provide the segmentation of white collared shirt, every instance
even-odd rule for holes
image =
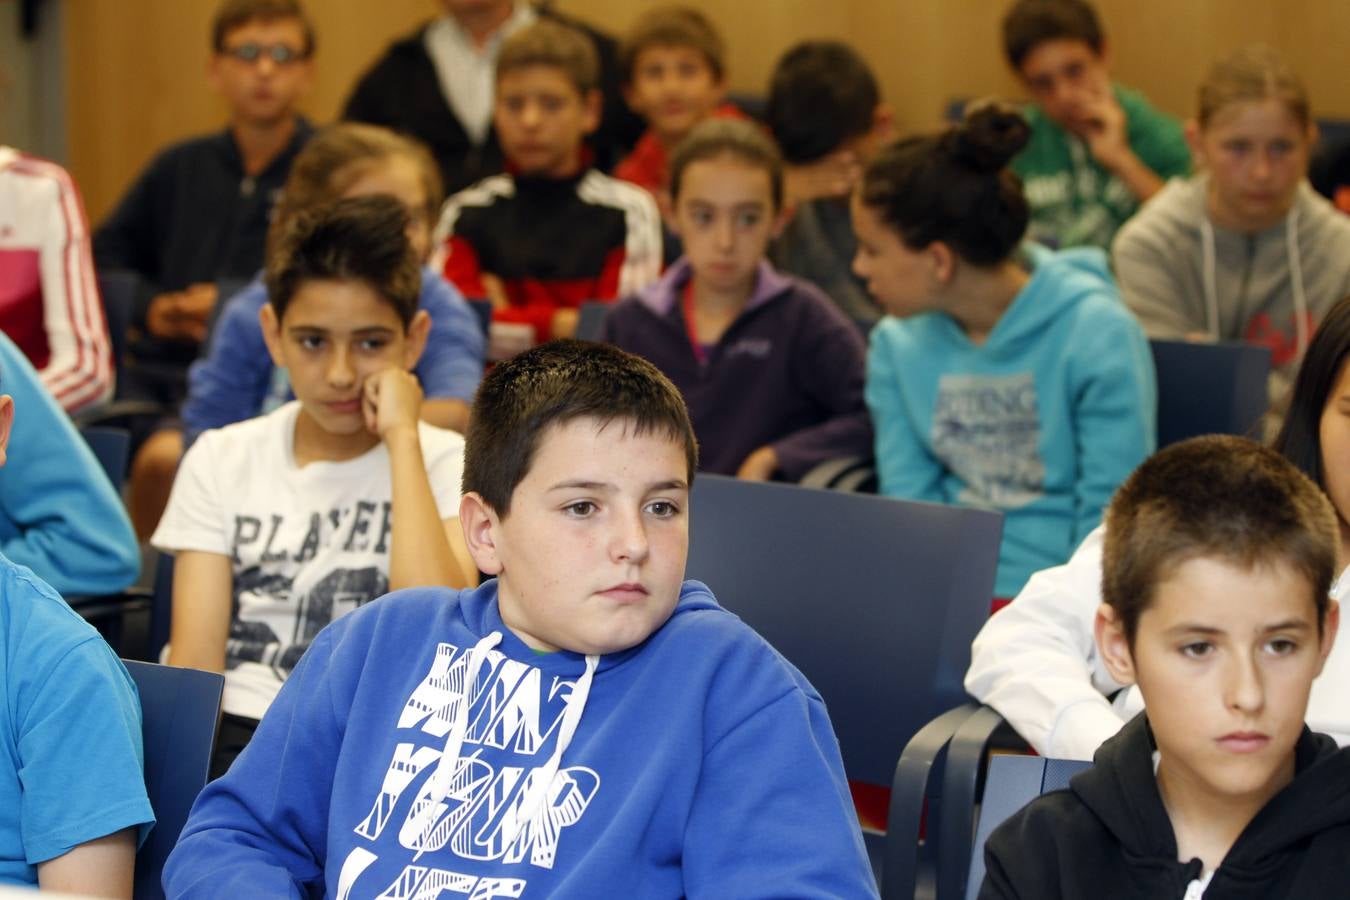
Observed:
[[[445,16],[430,24],[424,34],[425,47],[436,71],[441,90],[453,112],[474,144],[481,145],[486,139],[492,119],[496,61],[502,44],[507,37],[537,20],[538,15],[529,2],[522,1],[515,3],[511,16],[480,46],[476,45],[474,39],[453,17]]]

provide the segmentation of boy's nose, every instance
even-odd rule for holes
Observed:
[[[355,383],[356,371],[346,350],[340,348],[335,350],[331,356],[327,372],[327,380],[331,386],[339,388],[346,388]]]
[[[614,560],[632,563],[639,563],[645,560],[649,548],[644,524],[640,513],[616,516],[616,526],[611,545],[611,555]]]
[[[1228,665],[1226,675],[1227,683],[1226,687],[1228,704],[1232,709],[1247,713],[1254,713],[1260,711],[1264,704],[1264,687],[1262,674],[1256,661],[1251,656],[1240,655]]]

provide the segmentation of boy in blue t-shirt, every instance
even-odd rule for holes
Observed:
[[[144,788],[140,710],[134,683],[109,646],[44,582],[29,569],[0,554],[0,730],[0,885],[15,884],[83,894],[131,896],[135,850],[155,820]],[[15,417],[15,401],[7,394],[0,396],[0,465],[4,464]],[[3,377],[38,383],[35,372],[8,366]]]
[[[274,895],[496,897],[876,897],[834,736],[821,700],[800,673],[695,582],[682,582],[688,543],[688,502],[697,459],[692,429],[679,392],[653,366],[616,348],[566,340],[528,350],[490,371],[477,395],[467,438],[461,525],[478,568],[497,577],[474,590],[419,589],[392,594],[337,621],[315,639],[233,768],[204,791],[166,869],[166,890],[174,897]]]

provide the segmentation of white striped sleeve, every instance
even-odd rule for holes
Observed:
[[[652,196],[640,187],[592,170],[579,187],[579,194],[584,201],[619,209],[624,213],[626,229],[624,257],[619,276],[617,297],[622,298],[636,292],[659,278],[662,264],[662,228],[658,208]]]

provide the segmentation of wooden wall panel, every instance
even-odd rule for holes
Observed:
[[[68,123],[72,169],[80,180],[92,218],[102,217],[154,152],[169,141],[218,127],[224,113],[205,83],[207,28],[216,0],[65,0],[68,64]],[[938,121],[947,99],[992,94],[1020,96],[999,51],[999,26],[1004,0],[685,0],[708,14],[724,32],[731,50],[730,81],[736,90],[763,92],[776,57],[791,44],[808,36],[851,40],[872,63],[903,129],[927,128]],[[1145,91],[1161,107],[1182,116],[1190,113],[1197,82],[1214,56],[1247,42],[1264,40],[1287,52],[1308,83],[1318,115],[1350,116],[1350,82],[1344,78],[1339,37],[1350,34],[1350,4],[1342,0],[1096,0],[1111,37],[1116,71],[1121,80]],[[390,41],[438,11],[437,0],[309,0],[320,35],[317,80],[304,111],[319,122],[334,118],[353,81]],[[618,34],[657,0],[559,0],[554,6]]]

